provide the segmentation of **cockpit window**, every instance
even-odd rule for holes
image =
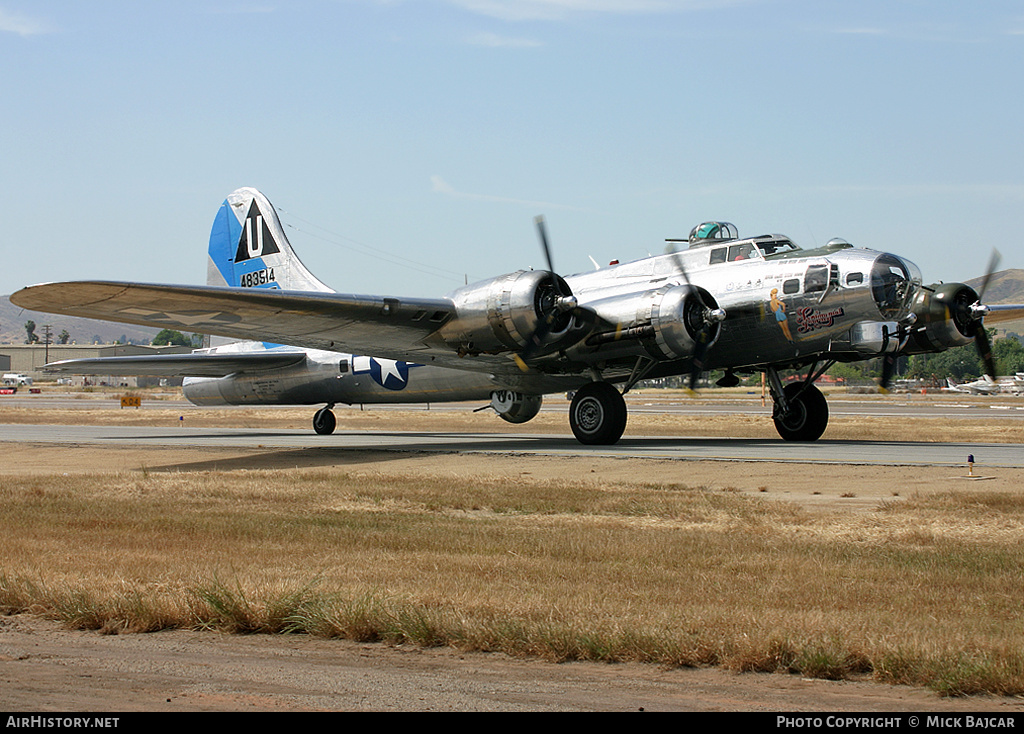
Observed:
[[[726,262],[727,258],[728,249],[724,247],[714,249],[711,251],[709,264],[713,265]]]
[[[734,245],[729,247],[728,256],[728,260],[732,262],[745,260],[760,256],[752,243],[748,243]]]
[[[774,239],[770,240],[757,242],[758,247],[765,257],[800,251],[800,247],[788,239]]]

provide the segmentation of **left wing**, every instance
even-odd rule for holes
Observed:
[[[176,286],[103,281],[80,281],[29,286],[10,296],[11,303],[33,310],[230,337],[243,340],[275,342],[299,347],[373,355],[391,359],[480,371],[515,370],[510,356],[480,355],[473,359],[462,359],[442,340],[429,338],[456,315],[455,303],[448,299],[402,299],[372,296],[204,286]]]

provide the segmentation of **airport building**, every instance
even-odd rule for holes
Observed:
[[[73,359],[91,359],[105,357],[137,355],[183,354],[192,352],[190,347],[172,346],[157,347],[126,344],[84,345],[40,344],[0,344],[0,364],[5,372],[23,373],[37,382],[57,379],[57,375],[42,371],[42,366],[49,362]],[[101,376],[92,375],[87,377],[60,375],[65,379],[70,378],[73,385],[88,386],[103,385],[129,387],[143,387],[161,384],[161,378],[153,377]],[[178,378],[168,378],[163,384],[180,385],[182,380]]]

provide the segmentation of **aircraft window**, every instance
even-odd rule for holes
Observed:
[[[728,248],[728,260],[731,262],[745,260],[755,256],[755,251],[754,246],[750,243],[735,245]]]
[[[808,268],[805,276],[804,285],[804,293],[820,292],[825,290],[829,282],[829,267],[826,265],[813,265]]]
[[[837,264],[831,264],[830,269],[829,283],[830,287],[839,287],[840,283],[839,268]]]
[[[766,257],[771,255],[799,250],[800,248],[792,242],[788,240],[783,239],[781,240],[774,240],[758,242],[758,247]]]
[[[710,260],[710,265],[726,262],[727,248],[719,248],[711,251]]]
[[[349,361],[346,359],[341,359],[339,362],[339,372],[342,374],[347,374],[349,371]]]
[[[798,293],[800,289],[799,279],[794,278],[784,281],[783,286],[783,293],[788,295]]]
[[[859,285],[863,283],[863,273],[857,272],[849,273],[846,278],[846,283],[848,286]]]

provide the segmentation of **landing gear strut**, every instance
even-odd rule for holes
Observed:
[[[771,394],[774,402],[773,421],[780,436],[787,441],[809,442],[817,440],[824,432],[828,423],[829,414],[827,402],[823,394],[814,384],[814,380],[830,367],[832,363],[816,374],[812,369],[805,381],[789,384],[783,387],[777,371],[771,367],[767,371]]]
[[[330,404],[316,412],[313,418],[313,427],[315,432],[320,435],[329,435],[333,433],[336,427],[336,418],[332,410],[334,404]]]
[[[610,445],[616,443],[624,431],[627,419],[627,408],[622,396],[614,386],[606,382],[591,382],[578,389],[570,406],[569,416],[571,429],[579,442],[589,445]]]

